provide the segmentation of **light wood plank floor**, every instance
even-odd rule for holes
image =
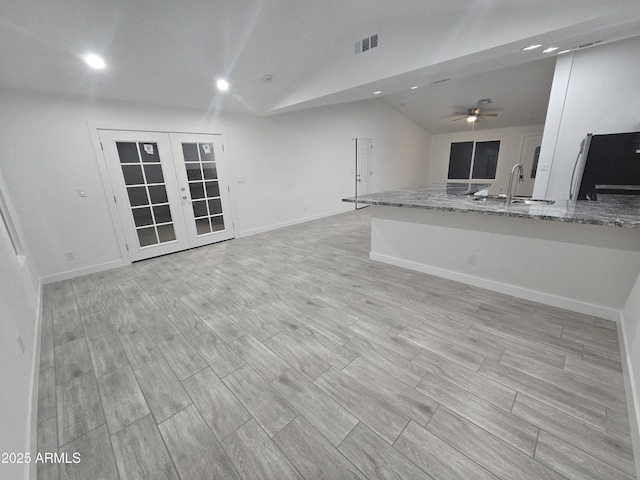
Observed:
[[[364,478],[449,479],[635,479],[616,324],[370,261],[370,216],[367,209],[141,262],[134,265],[45,286],[38,419],[39,450],[81,454],[81,463],[40,465],[38,479],[360,479]]]

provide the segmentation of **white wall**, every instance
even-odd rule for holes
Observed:
[[[438,134],[432,135],[428,176],[429,183],[447,183],[447,177],[451,142],[501,140],[496,179],[492,182],[491,194],[499,194],[501,185],[506,193],[510,172],[513,166],[520,161],[523,140],[525,135],[541,135],[543,131],[543,125],[516,127],[459,132],[448,134]]]
[[[640,130],[640,54],[640,37],[629,39],[559,56],[557,62],[552,88],[549,108],[546,119],[543,141],[538,165],[549,164],[551,168],[546,172],[538,170],[533,196],[537,198],[568,199],[571,176],[581,141],[589,133],[600,134],[635,131]]]
[[[241,234],[267,228],[294,220],[352,208],[342,203],[341,198],[355,195],[354,171],[355,151],[354,137],[372,138],[373,142],[371,192],[421,183],[428,156],[430,135],[396,111],[379,102],[369,101],[314,109],[308,112],[298,112],[263,118],[247,117],[227,119],[225,126],[230,131],[229,150],[235,176],[246,176],[246,184],[235,184]]]
[[[31,389],[34,387],[37,355],[39,344],[36,340],[37,334],[37,320],[39,309],[39,283],[27,248],[21,258],[17,256],[12,246],[9,235],[2,221],[0,221],[0,386],[0,452],[31,452],[31,438],[30,433],[35,425],[31,425],[32,397]],[[26,478],[27,472],[26,465],[14,464],[0,464],[0,478]],[[22,240],[21,229],[10,201],[6,194],[7,188],[0,173],[0,190],[5,193],[5,199],[8,204],[9,212],[18,231],[18,239]],[[23,354],[16,339],[19,335],[26,347]]]
[[[226,160],[230,163],[233,178],[245,176],[246,184],[232,183],[236,234],[243,235],[353,208],[352,204],[342,204],[341,198],[354,195],[354,137],[372,137],[374,148],[372,189],[381,190],[420,183],[428,155],[430,135],[396,111],[376,100],[262,118],[238,114],[221,115],[211,112],[97,101],[5,90],[0,92],[0,132],[0,169],[5,175],[9,191],[21,220],[40,275],[50,279],[99,267],[117,265],[121,258],[102,184],[89,126],[145,130],[223,133]],[[78,198],[76,187],[84,187],[88,197]],[[73,251],[77,259],[67,262],[64,251]]]

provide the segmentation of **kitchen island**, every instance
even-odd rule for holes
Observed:
[[[445,184],[403,189],[358,196],[357,203],[372,205],[371,259],[490,289],[518,297],[609,319],[616,319],[640,273],[640,196],[601,195],[599,202],[557,202],[553,204],[506,204],[503,200],[478,198],[472,194],[488,186],[480,184]],[[345,198],[345,202],[355,202],[356,198]]]

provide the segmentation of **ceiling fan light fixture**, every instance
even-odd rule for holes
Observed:
[[[477,121],[477,116],[473,115],[469,115],[466,120],[466,121],[470,123],[475,123],[473,122]]]
[[[86,62],[91,68],[101,70],[99,69],[103,69],[107,66],[106,65],[105,61],[99,56],[95,54],[89,54],[84,57],[85,62]]]

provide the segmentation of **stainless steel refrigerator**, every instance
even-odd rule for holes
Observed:
[[[584,141],[581,152],[574,167],[574,173],[571,185],[571,200],[597,200],[598,193],[615,194],[640,194],[640,132],[605,134],[600,135],[588,134]]]

